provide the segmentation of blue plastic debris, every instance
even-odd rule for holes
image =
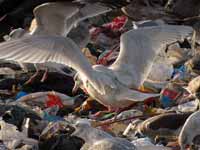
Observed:
[[[29,94],[23,91],[19,91],[21,92],[18,92],[16,96],[16,100],[17,100],[22,97],[27,95]]]

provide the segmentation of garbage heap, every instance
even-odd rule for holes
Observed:
[[[129,150],[161,150],[198,149],[200,132],[198,124],[200,115],[198,111],[199,107],[200,71],[200,59],[198,35],[196,33],[197,39],[191,36],[181,41],[177,41],[168,45],[164,53],[157,56],[147,79],[144,83],[138,90],[145,93],[157,93],[158,96],[146,99],[142,102],[133,102],[129,107],[119,111],[107,111],[107,108],[88,95],[86,90],[79,88],[77,92],[73,93],[75,71],[67,66],[62,71],[66,73],[57,72],[57,70],[49,70],[47,78],[43,78],[44,70],[38,72],[37,77],[33,78],[32,77],[36,70],[33,64],[27,64],[27,71],[24,71],[19,64],[8,61],[1,60],[0,69],[0,150],[80,150],[78,149],[90,150],[94,149],[103,150],[111,149],[116,150],[120,149]],[[82,49],[83,53],[93,65],[98,64],[109,66],[117,59],[120,51],[120,36],[124,33],[130,30],[137,30],[142,28],[167,24],[184,24],[192,21],[180,20],[172,20],[160,17],[148,19],[148,13],[145,19],[141,19],[140,13],[133,15],[144,21],[138,21],[118,12],[109,14],[100,16],[89,19],[92,24],[89,31],[91,38],[87,46]],[[130,5],[126,12],[130,10]],[[200,28],[195,23],[195,27]]]

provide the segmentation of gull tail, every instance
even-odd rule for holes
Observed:
[[[123,93],[119,95],[118,98],[120,100],[127,100],[137,102],[142,102],[147,99],[152,97],[156,97],[160,95],[160,94],[145,93],[134,90],[131,90],[127,88],[127,89],[124,90],[124,92],[121,92]]]

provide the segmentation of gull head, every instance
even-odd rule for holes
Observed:
[[[72,88],[72,93],[75,94],[77,92],[78,88],[82,88],[83,84],[83,83],[80,77],[79,73],[77,73],[73,76],[75,77],[73,78],[75,83],[73,89]]]
[[[23,37],[25,35],[26,31],[24,29],[20,28],[12,30],[8,36],[6,37],[5,38],[6,41],[13,39],[17,39]]]
[[[81,119],[77,121],[76,122],[74,125],[75,131],[70,135],[75,136],[81,138],[86,141],[87,141],[90,128],[91,130],[92,128],[91,129],[91,124],[88,120],[84,119]]]
[[[109,134],[101,130],[100,130],[97,128],[92,127],[92,122],[90,120],[86,119],[80,119],[72,126],[76,129],[75,130],[71,135],[71,136],[75,136],[80,138],[84,140],[87,143],[91,145],[98,141],[99,141],[106,138],[111,138],[113,137]]]

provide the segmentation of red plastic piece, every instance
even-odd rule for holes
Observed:
[[[52,94],[48,94],[48,100],[46,102],[46,106],[49,107],[53,107],[57,105],[58,106],[60,107],[58,108],[63,108],[64,106],[60,98],[56,95]]]

